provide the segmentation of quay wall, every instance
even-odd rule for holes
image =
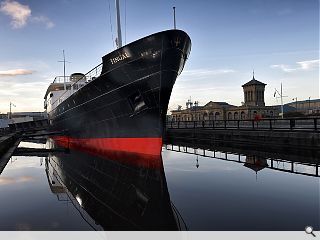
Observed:
[[[205,141],[211,144],[215,144],[217,142],[235,142],[245,146],[246,144],[251,145],[256,145],[265,147],[269,146],[288,147],[288,146],[293,147],[307,149],[320,149],[320,131],[291,131],[253,130],[227,129],[206,129],[204,128],[188,129],[168,128],[165,135],[167,139],[183,139],[191,141]]]
[[[7,152],[10,148],[12,146],[16,143],[17,139],[17,134],[13,133],[11,134],[9,134],[5,136],[1,136],[0,139],[0,159],[1,157],[1,156]]]

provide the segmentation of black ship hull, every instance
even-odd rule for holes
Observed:
[[[189,37],[185,32],[178,30],[170,30],[157,33],[136,41],[112,52],[103,57],[102,70],[101,75],[87,84],[61,103],[58,107],[49,113],[49,122],[54,130],[63,131],[62,135],[56,137],[57,141],[71,148],[80,146],[85,149],[96,149],[108,151],[116,151],[150,155],[160,155],[161,149],[164,124],[171,92],[176,79],[182,70],[191,48],[191,42]]]

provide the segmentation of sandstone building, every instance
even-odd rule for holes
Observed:
[[[217,102],[209,101],[206,105],[202,106],[198,106],[196,101],[194,105],[190,100],[186,103],[186,109],[182,109],[174,110],[172,112],[171,120],[176,121],[191,121],[214,120],[239,120],[254,119],[258,116],[264,118],[271,118],[278,117],[281,109],[277,106],[265,106],[264,97],[264,93],[266,84],[256,80],[253,73],[253,79],[243,85],[242,84],[244,95],[244,101],[242,106],[237,106],[231,105],[225,102]]]

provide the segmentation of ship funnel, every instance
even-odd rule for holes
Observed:
[[[70,82],[86,81],[86,76],[82,73],[74,73],[70,75]]]

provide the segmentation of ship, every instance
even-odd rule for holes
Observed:
[[[118,48],[102,57],[102,63],[85,74],[75,73],[69,76],[58,76],[49,86],[44,97],[44,107],[48,115],[49,126],[54,131],[59,133],[54,137],[57,141],[69,147],[81,148],[86,150],[99,151],[103,150],[105,154],[112,152],[127,152],[140,155],[150,155],[157,156],[161,154],[161,150],[166,116],[170,97],[175,81],[182,71],[187,60],[191,49],[191,40],[187,33],[176,28],[156,33],[122,46],[119,11],[117,11],[118,38],[116,42]]]
[[[88,229],[95,230],[115,231],[122,230],[142,230],[146,231],[161,230],[171,231],[176,230],[187,230],[188,228],[179,212],[170,199],[161,156],[144,158],[135,162],[127,161],[128,153],[120,158],[119,154],[116,159],[112,157],[101,157],[79,151],[72,149],[62,149],[57,142],[49,138],[47,142],[47,148],[56,149],[45,158],[45,169],[50,189],[52,193],[56,195],[58,201],[69,202],[69,206],[73,206],[87,224]],[[76,228],[71,230],[80,230]]]

